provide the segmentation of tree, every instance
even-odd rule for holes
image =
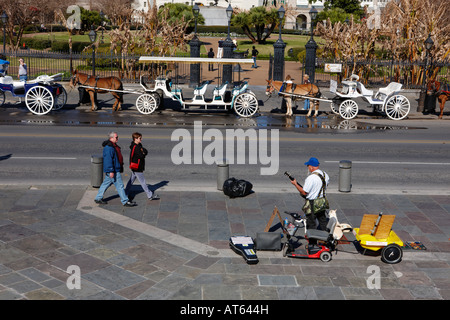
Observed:
[[[5,27],[11,49],[15,51],[20,47],[22,37],[25,27],[35,22],[38,22],[42,12],[40,8],[46,8],[46,0],[0,0],[0,10],[6,12],[9,18]]]
[[[340,15],[341,19],[343,16],[343,20],[337,20],[342,22],[350,15],[353,15],[356,20],[359,20],[364,14],[364,10],[361,6],[361,0],[324,0],[324,10],[319,15],[319,19],[325,20],[329,17],[332,22],[337,19],[331,17],[336,17],[337,13],[340,13],[340,9],[347,13],[348,15]],[[309,0],[310,3],[314,3],[319,0]]]
[[[161,6],[158,11],[158,15],[159,19],[163,19],[164,12],[169,12],[171,13],[166,15],[168,16],[164,18],[169,25],[174,25],[182,21],[189,21],[189,27],[195,27],[195,18],[192,10],[192,6],[181,3],[167,3],[163,5],[165,6]],[[204,25],[205,19],[200,12],[197,19],[197,25]]]
[[[239,12],[232,17],[231,23],[235,26],[241,27],[243,31],[250,39],[253,43],[264,44],[266,40],[270,35],[278,24],[279,20],[278,15],[277,8],[266,8],[261,6],[259,7],[254,7],[247,11],[243,11]],[[255,35],[252,30],[252,29],[255,30]]]
[[[325,41],[324,52],[333,58],[347,60],[360,58],[365,60],[373,58],[376,46],[383,50],[385,54],[394,60],[413,61],[424,61],[426,54],[424,43],[430,34],[435,44],[431,50],[432,60],[442,60],[450,58],[450,25],[446,22],[448,18],[446,14],[447,1],[423,0],[400,0],[390,2],[386,7],[378,25],[371,22],[375,15],[374,13],[359,23],[355,23],[353,17],[348,25],[340,22],[333,25],[329,22],[325,25],[318,23],[317,32]],[[397,66],[395,72],[396,82],[400,78],[404,78],[405,83],[421,84],[424,73],[424,68],[416,63],[411,66]],[[355,64],[348,73],[358,73],[363,80],[368,74],[367,66]],[[432,80],[439,69],[435,67],[429,76]]]

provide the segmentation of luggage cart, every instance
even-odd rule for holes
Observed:
[[[367,214],[363,216],[360,228],[354,228],[354,234],[356,239],[364,250],[363,255],[368,250],[376,252],[381,251],[381,260],[386,263],[393,264],[400,262],[402,258],[403,254],[402,248],[404,243],[392,229],[395,217],[395,215],[384,215],[381,213],[378,215]]]

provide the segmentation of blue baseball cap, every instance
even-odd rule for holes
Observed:
[[[316,158],[312,157],[306,162],[305,163],[306,166],[310,165],[314,167],[318,167],[319,165],[319,160]]]

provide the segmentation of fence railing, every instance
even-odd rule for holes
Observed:
[[[49,74],[63,73],[63,81],[69,80],[71,76],[71,70],[92,74],[93,70],[93,57],[92,52],[80,53],[55,52],[35,50],[19,50],[15,52],[7,52],[3,53],[7,58],[10,63],[8,74],[15,76],[18,74],[19,58],[23,58],[27,65],[28,77],[31,79],[43,74]],[[156,76],[164,71],[176,73],[180,84],[189,81],[189,65],[183,64],[169,65],[163,67],[167,70],[162,70],[163,66],[159,65],[145,64],[139,63],[140,55],[118,55],[112,52],[108,53],[95,53],[95,75],[100,77],[115,76],[119,77],[124,83],[138,83],[141,75]]]
[[[393,81],[402,83],[404,88],[421,88],[423,71],[427,65],[427,74],[435,73],[438,81],[450,82],[450,61],[431,61],[427,64],[423,61],[368,60],[357,60],[337,61],[317,59],[316,64],[315,81],[320,85],[328,85],[330,79],[340,82],[352,73],[358,74],[361,80],[367,87],[376,86],[383,86]],[[92,52],[79,53],[55,52],[26,49],[13,52],[5,52],[4,54],[10,62],[8,73],[14,76],[18,74],[19,58],[23,58],[27,65],[29,78],[32,79],[40,75],[62,73],[64,80],[69,80],[71,76],[71,70],[92,74],[93,66]],[[189,83],[190,68],[189,64],[160,65],[139,63],[139,55],[117,55],[112,52],[95,53],[95,74],[101,77],[116,76],[126,83],[138,83],[141,75],[145,75],[151,78],[165,72],[178,79],[178,83]],[[342,73],[325,73],[324,68],[326,63],[337,63],[342,64]],[[189,52],[178,56],[189,57]],[[302,76],[304,71],[303,67]]]

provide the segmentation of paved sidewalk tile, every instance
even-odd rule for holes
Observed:
[[[241,256],[229,249],[228,238],[235,234],[255,236],[256,232],[264,230],[275,205],[282,214],[300,208],[301,200],[296,194],[287,193],[276,196],[254,193],[244,198],[230,199],[219,192],[160,192],[161,201],[147,201],[143,192],[136,192],[135,197],[138,207],[123,209],[113,191],[107,195],[109,204],[100,206],[92,202],[97,190],[89,188],[65,186],[60,188],[42,187],[0,187],[0,299],[58,300],[63,299],[104,300],[108,299],[195,300],[333,300],[450,299],[450,293],[450,222],[450,201],[445,196],[329,194],[330,205],[337,210],[339,222],[359,226],[363,214],[383,212],[396,215],[393,228],[404,242],[421,241],[428,250],[403,250],[404,256],[400,263],[392,265],[381,262],[379,256],[361,255],[352,244],[340,245],[340,249],[328,263],[310,259],[293,259],[283,256],[281,251],[258,251],[259,264],[248,265]],[[73,288],[76,282],[73,266],[80,269],[80,289]],[[281,232],[276,218],[271,227],[276,232]]]

